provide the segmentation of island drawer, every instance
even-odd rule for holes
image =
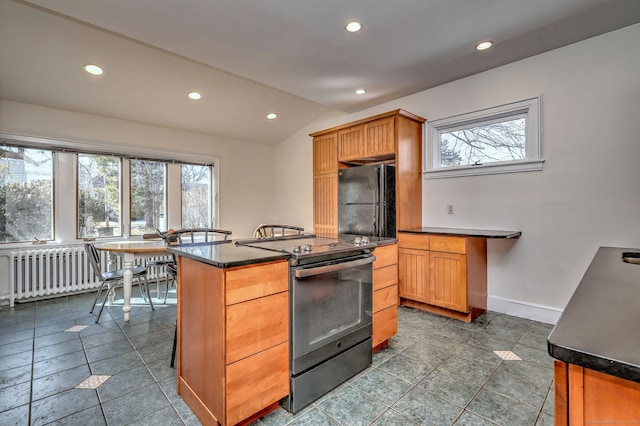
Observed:
[[[286,261],[255,265],[248,267],[231,268],[225,271],[226,289],[226,305],[231,305],[249,300],[258,298],[272,294],[288,291],[288,265]]]
[[[397,264],[393,264],[385,267],[373,270],[373,292],[392,285],[397,284],[398,278],[398,271]]]
[[[398,295],[397,286],[393,285],[374,292],[373,295],[373,313],[380,311],[385,308],[392,306],[397,305],[398,301]]]
[[[391,265],[397,264],[397,247],[394,243],[393,245],[382,246],[375,249],[373,253],[376,258],[375,262],[373,264],[373,269],[382,268]]]

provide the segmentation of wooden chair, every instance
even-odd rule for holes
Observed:
[[[84,247],[94,275],[101,283],[92,306],[90,313],[93,313],[99,297],[103,289],[106,288],[102,304],[95,322],[98,323],[106,302],[109,293],[118,286],[122,286],[124,281],[124,269],[120,269],[115,271],[102,272],[100,265],[100,256],[96,247],[91,243],[85,243]],[[132,270],[133,278],[138,280],[144,298],[145,292],[148,296],[150,305],[153,310],[155,309],[149,293],[148,284],[146,276],[147,272],[146,267],[138,266],[134,266]]]
[[[270,238],[289,235],[300,235],[304,230],[304,228],[288,225],[266,224],[260,224],[255,230],[253,234],[253,238],[260,238],[258,239]]]

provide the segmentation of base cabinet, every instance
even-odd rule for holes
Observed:
[[[373,326],[372,345],[375,351],[378,347],[385,346],[389,338],[393,336],[397,333],[398,299],[398,274],[397,261],[398,257],[397,246],[395,244],[385,246],[377,247],[374,252],[376,259],[373,265]]]
[[[288,264],[284,261],[233,268],[222,269],[184,257],[179,257],[178,296],[178,392],[203,425],[236,425],[277,404],[279,400],[289,394],[289,317]]]
[[[634,382],[561,361],[554,360],[555,411],[554,415],[556,426],[592,425],[640,425],[640,383]]]
[[[398,240],[399,295],[401,304],[470,322],[486,310],[487,289],[486,268],[486,238],[399,233]]]

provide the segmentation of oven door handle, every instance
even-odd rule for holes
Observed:
[[[372,256],[364,258],[335,264],[332,265],[315,267],[304,269],[295,269],[295,278],[303,278],[322,274],[335,272],[347,269],[372,263],[376,260],[376,256]]]

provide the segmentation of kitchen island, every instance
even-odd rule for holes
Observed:
[[[203,425],[231,425],[239,423],[277,407],[278,401],[289,394],[289,311],[288,266],[286,254],[235,245],[231,243],[168,247],[168,251],[178,256],[178,330],[177,391]]]
[[[548,352],[555,359],[555,425],[592,424],[640,424],[640,309],[636,301],[640,295],[640,266],[623,262],[622,255],[626,252],[640,252],[640,249],[600,247],[548,339]]]
[[[522,235],[520,231],[450,228],[423,227],[400,230],[398,234],[398,275],[400,304],[468,322],[472,321],[487,309],[487,253],[486,242],[487,238],[516,239]]]

